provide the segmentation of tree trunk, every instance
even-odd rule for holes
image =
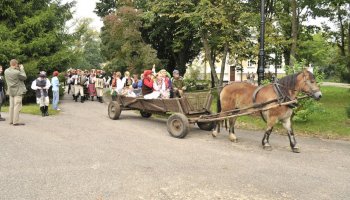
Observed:
[[[344,28],[343,19],[340,11],[340,7],[339,5],[337,14],[338,16],[338,20],[340,24],[340,44],[338,45],[341,51],[341,55],[344,56],[346,55],[345,50],[345,32]]]
[[[348,67],[348,71],[350,71],[350,20],[348,23],[348,37],[347,35],[348,41],[348,65],[347,63]],[[350,15],[349,13],[349,17],[350,19]]]
[[[204,47],[206,59],[208,60],[210,67],[213,80],[215,84],[215,86],[217,86],[219,85],[219,81],[215,68],[215,55],[213,60],[212,56],[212,50],[210,46],[208,41],[208,37],[207,33],[202,33],[201,35],[201,39]]]
[[[228,43],[225,43],[225,45],[223,55],[221,67],[220,76],[219,82],[219,86],[222,86],[223,84],[224,75],[225,71],[226,61],[229,49],[229,47]]]
[[[290,61],[290,66],[294,66],[294,61],[296,57],[297,40],[298,34],[298,27],[297,10],[297,1],[295,0],[291,0],[291,4],[292,18],[292,41],[290,54],[290,58],[289,63]]]

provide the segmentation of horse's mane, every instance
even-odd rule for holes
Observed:
[[[299,72],[299,73],[292,74],[284,77],[278,80],[278,84],[281,85],[281,89],[284,94],[288,94],[288,91],[291,90],[295,90],[296,85],[297,81],[297,76],[301,74],[303,72]],[[314,79],[314,75],[311,72],[307,71],[309,74],[310,79]]]
[[[294,89],[296,85],[297,77],[300,73],[294,73],[296,74],[292,74],[284,77],[278,80],[278,82],[283,88],[284,89],[292,90]]]

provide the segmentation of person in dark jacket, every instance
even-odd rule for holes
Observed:
[[[2,105],[5,101],[5,95],[4,88],[5,84],[3,83],[5,83],[4,79],[2,75],[3,69],[3,68],[0,64],[0,121],[5,121],[5,119],[1,117],[1,107]]]

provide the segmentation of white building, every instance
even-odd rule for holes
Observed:
[[[247,74],[255,74],[255,81],[258,77],[256,73],[258,66],[258,60],[245,60],[239,63],[227,56],[224,74],[224,81],[230,82],[233,81],[243,81],[247,80]],[[199,70],[201,79],[210,79],[211,70],[210,67],[209,62],[205,61],[204,56],[205,55],[202,51],[197,57],[188,67]],[[285,75],[284,64],[284,60],[282,60],[282,67],[277,67],[277,71],[278,77]],[[275,72],[275,65],[266,65],[265,68],[265,73],[271,72],[273,75]],[[216,69],[217,75],[221,74],[221,68],[222,60],[215,62]],[[239,70],[243,67],[243,71]],[[272,57],[275,55],[269,55]]]

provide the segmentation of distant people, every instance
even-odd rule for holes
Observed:
[[[5,121],[5,119],[1,117],[1,109],[2,105],[5,101],[6,99],[4,89],[5,85],[5,81],[2,75],[3,71],[3,68],[0,64],[0,121]]]
[[[37,104],[41,107],[40,108],[43,117],[48,116],[49,116],[48,110],[49,102],[49,98],[48,91],[51,86],[49,79],[47,79],[45,71],[41,71],[38,78],[32,82],[31,88],[36,91]]]
[[[97,70],[96,73],[95,87],[96,91],[97,100],[101,103],[103,102],[103,91],[105,84],[106,80],[105,82],[105,78],[104,76],[101,72],[101,70]]]
[[[95,70],[92,70],[89,75],[88,80],[88,88],[89,98],[92,100],[90,101],[94,101],[94,97],[96,96],[96,86],[95,88],[96,81],[96,77]]]
[[[76,103],[78,100],[78,95],[80,95],[81,99],[81,103],[84,103],[85,98],[84,97],[84,85],[86,84],[87,80],[86,75],[85,77],[84,72],[78,69],[75,75],[71,77],[74,84],[75,95],[74,98]]]
[[[21,110],[22,106],[22,102],[23,96],[27,91],[24,82],[27,78],[23,65],[18,65],[18,61],[16,59],[12,59],[10,62],[10,68],[6,69],[5,72],[5,78],[7,85],[7,94],[9,95],[10,101],[10,106],[9,110],[10,116],[10,124],[16,126],[22,126],[26,124],[19,122],[19,114]]]
[[[173,73],[172,85],[173,89],[173,94],[175,98],[178,97],[180,98],[183,97],[184,92],[186,89],[186,87],[184,83],[183,79],[180,75],[178,70],[174,70]]]
[[[52,101],[52,108],[55,110],[59,110],[57,111],[61,110],[58,108],[59,98],[59,89],[60,85],[58,77],[59,73],[58,71],[54,71],[53,73],[53,77],[51,81],[52,87],[53,98]]]

